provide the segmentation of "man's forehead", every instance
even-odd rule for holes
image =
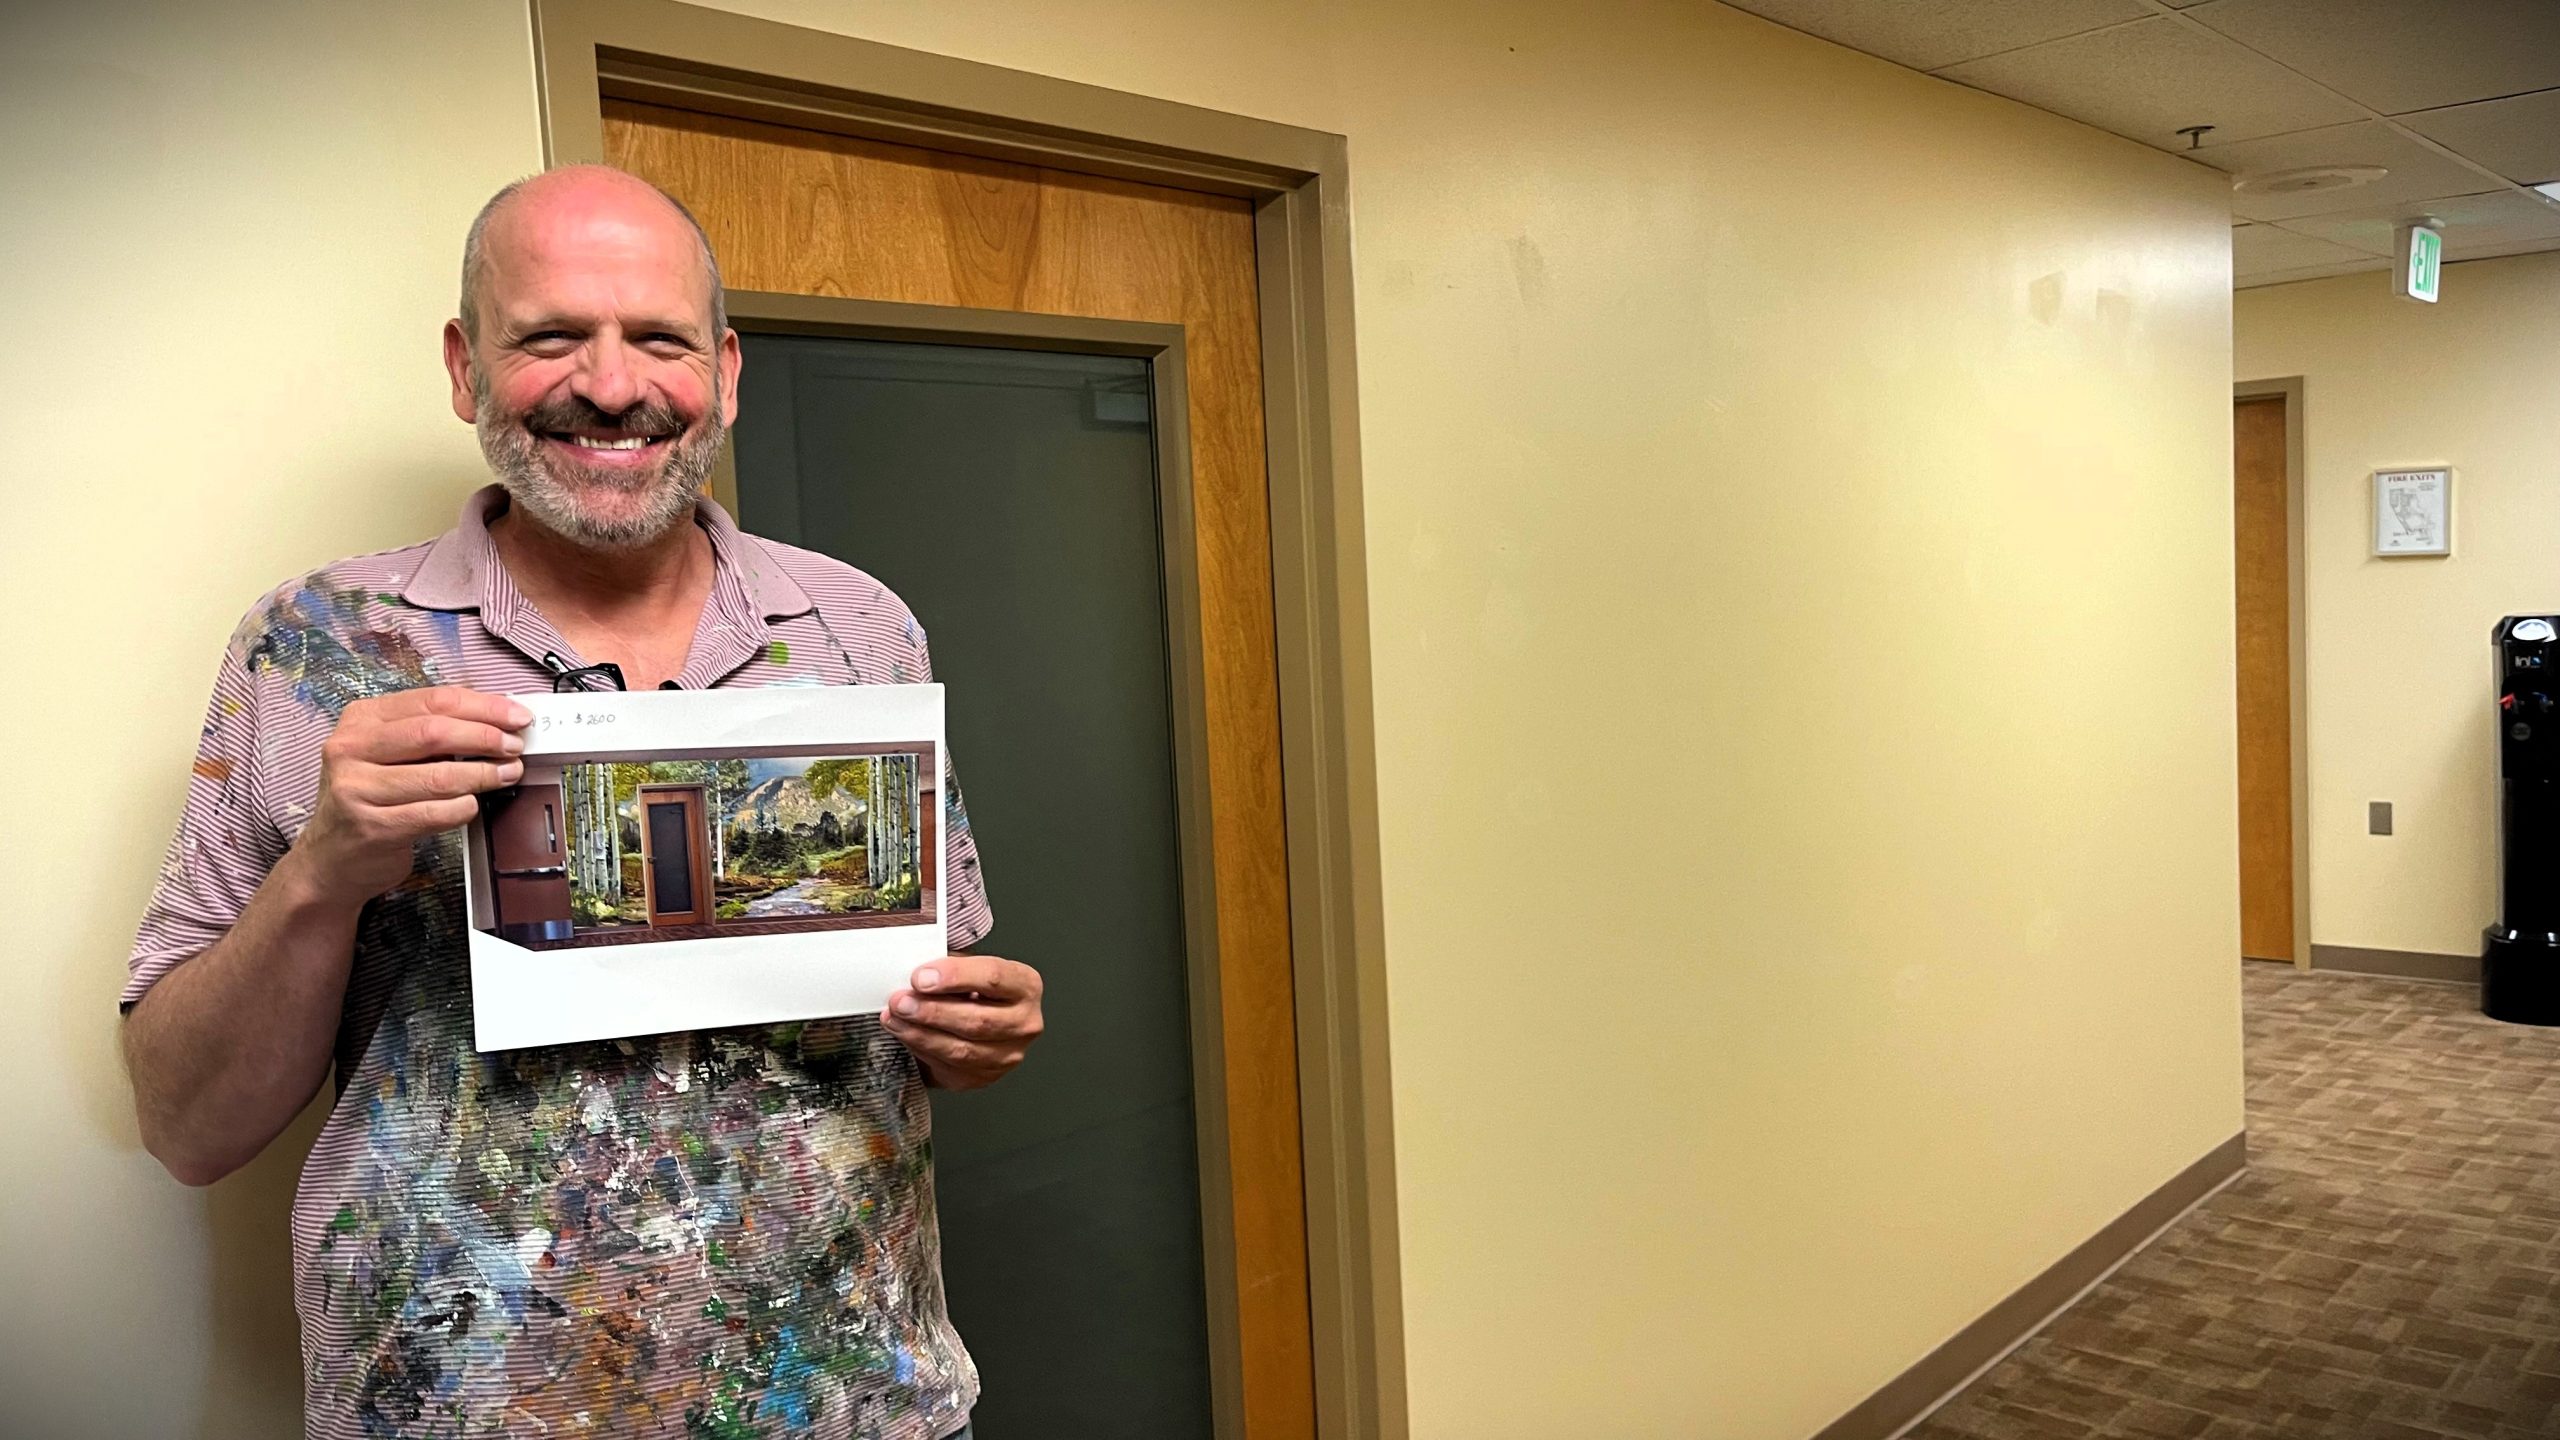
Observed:
[[[492,223],[585,220],[617,221],[692,239],[692,224],[671,198],[650,183],[628,173],[602,166],[572,166],[531,177],[512,189],[498,205]]]
[[[661,297],[693,308],[710,282],[701,245],[688,223],[659,197],[610,194],[531,197],[530,203],[511,205],[492,220],[483,253],[489,302],[508,312],[575,302],[648,303]]]
[[[608,206],[549,205],[502,213],[487,239],[486,259],[494,268],[512,272],[654,270],[680,274],[701,269],[700,245],[682,219],[662,209],[656,216],[627,203]]]

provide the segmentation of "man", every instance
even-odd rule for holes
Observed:
[[[182,821],[132,956],[124,1034],[145,1145],[182,1181],[205,1185],[247,1162],[291,1121],[335,1065],[337,1102],[303,1172],[293,1222],[309,1436],[872,1436],[933,1440],[964,1431],[977,1378],[943,1311],[923,1086],[983,1086],[1014,1067],[1041,1028],[1041,979],[1017,962],[962,954],[920,968],[880,1017],[485,1054],[472,1050],[458,833],[484,793],[519,779],[525,711],[504,694],[549,689],[557,671],[612,662],[631,688],[890,683],[930,678],[924,635],[896,596],[849,566],[741,533],[702,491],[735,406],[740,359],[707,238],[675,201],[625,173],[578,166],[501,190],[466,241],[461,312],[443,335],[456,415],[475,426],[496,479],[435,543],[344,561],[284,587],[248,615],[221,665]],[[956,785],[947,790],[952,946],[974,945],[992,923]]]

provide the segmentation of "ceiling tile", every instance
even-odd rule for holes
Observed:
[[[2277,61],[2387,115],[2560,86],[2560,5],[2550,0],[2218,0],[2189,9],[2190,16]]]
[[[1943,77],[2019,100],[2161,148],[2183,150],[2187,142],[2176,132],[2187,125],[2214,124],[2213,140],[2228,142],[2334,124],[2360,117],[2357,110],[2271,62],[2167,16],[2151,18],[1941,69]]]
[[[2503,245],[2560,238],[2560,205],[2525,193],[2510,190],[2440,198],[2288,220],[2283,227],[2287,232],[2389,257],[2396,247],[2398,226],[2407,221],[2431,217],[2440,222],[2448,258]]]
[[[2519,183],[2531,185],[2560,180],[2560,88],[2401,116],[2400,123]]]
[[[2542,239],[2473,246],[2457,251],[2448,237],[2445,259],[2447,263],[2498,258],[2507,256],[2560,250],[2560,236]]]
[[[2190,157],[2241,177],[2314,166],[2373,165],[2389,170],[2383,179],[2355,188],[2281,195],[2255,195],[2234,191],[2233,211],[2241,219],[2268,221],[2369,209],[2444,196],[2478,192],[2498,183],[2496,177],[2483,175],[2374,120],[2203,148]]]
[[[1725,0],[1730,5],[1778,23],[1913,68],[1927,70],[2153,14],[2141,0],[1964,0],[1960,3],[1876,3],[1872,0]]]
[[[2233,267],[2235,276],[2321,265],[2355,262],[2371,258],[2366,252],[2322,238],[2292,232],[2269,224],[2242,224],[2232,227]]]
[[[2386,260],[2367,257],[2356,261],[2264,273],[2244,277],[2235,275],[2235,290],[2290,282],[2325,278],[2364,271],[2383,271],[2390,267]]]

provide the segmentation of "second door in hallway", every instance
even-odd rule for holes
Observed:
[[[2239,849],[2241,865],[2242,953],[2245,958],[2289,962],[2296,958],[2291,647],[2292,613],[2286,399],[2269,397],[2238,401],[2234,415],[2234,477]]]

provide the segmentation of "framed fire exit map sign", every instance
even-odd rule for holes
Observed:
[[[533,712],[518,785],[484,798],[480,818],[467,829],[465,890],[476,1046],[480,1051],[877,1012],[915,967],[948,952],[940,886],[946,867],[942,686],[909,685],[523,695],[515,698]]]
[[[2451,554],[2451,494],[2453,473],[2450,468],[2377,470],[2373,475],[2373,554],[2380,557],[2447,556]]]

